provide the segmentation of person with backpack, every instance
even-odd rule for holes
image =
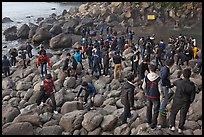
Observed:
[[[127,118],[130,118],[131,116],[131,112],[130,112],[134,107],[134,90],[135,88],[134,81],[135,83],[134,79],[134,75],[130,74],[127,76],[127,80],[124,84],[121,89],[121,102],[124,106],[124,110],[121,116],[122,124],[127,123]]]
[[[84,70],[82,62],[82,56],[79,50],[80,49],[77,49],[74,55],[74,57],[77,63],[79,62],[81,64],[82,70]]]
[[[195,98],[196,90],[196,88],[194,82],[190,81],[191,71],[189,68],[187,68],[183,70],[183,76],[184,78],[179,79],[174,82],[173,83],[174,86],[176,86],[176,89],[175,94],[173,98],[173,102],[171,108],[169,119],[170,130],[173,131],[175,131],[175,124],[176,116],[179,110],[180,110],[180,117],[178,127],[178,133],[182,133],[183,128],[184,130],[184,126],[186,119],[186,118],[190,105],[191,104],[192,104]]]
[[[54,92],[55,94],[56,90],[54,83],[54,79],[53,81],[52,76],[51,74],[47,74],[45,78],[46,79],[42,81],[41,88],[41,92],[42,92],[38,99],[37,98],[37,102],[36,102],[38,106],[41,105],[39,106],[43,106],[47,99],[50,98],[52,102],[52,112],[55,112],[53,113],[58,114],[58,111],[56,111],[56,104]]]
[[[11,59],[11,66],[13,67],[17,67],[16,64],[16,60],[17,62],[16,57],[18,56],[18,52],[16,48],[12,48],[9,50],[9,54]]]
[[[24,70],[27,66],[26,65],[26,52],[22,49],[20,53],[20,58],[22,59],[23,63],[23,68]]]
[[[145,76],[142,86],[142,90],[143,89],[146,96],[147,102],[147,109],[146,114],[147,122],[148,126],[149,126],[153,129],[155,129],[157,126],[158,121],[157,120],[159,114],[160,102],[160,83],[159,85],[160,78],[158,74],[156,74],[156,71],[157,67],[155,65],[151,64],[150,64],[149,68],[150,72]],[[153,113],[152,115],[152,111],[153,109]]]
[[[8,59],[6,55],[3,56],[2,64],[2,68],[5,75],[5,77],[10,76],[10,61]]]
[[[45,76],[47,73],[47,63],[50,68],[51,66],[50,60],[47,54],[45,54],[47,53],[43,51],[41,55],[38,56],[37,63],[36,62],[37,66],[37,68],[40,64],[41,72],[41,77],[42,79],[44,77],[44,73],[43,68],[45,71]]]
[[[75,96],[75,100],[79,100],[78,99],[82,91],[85,91],[84,99],[83,100],[83,104],[85,105],[87,103],[89,95],[91,97],[90,102],[90,109],[95,109],[93,108],[94,102],[94,98],[96,94],[96,92],[95,88],[93,84],[85,81],[84,80],[80,86],[80,88],[78,92],[76,98]]]

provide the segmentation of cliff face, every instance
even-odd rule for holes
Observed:
[[[105,21],[109,23],[113,22],[117,22],[121,24],[122,25],[127,25],[135,27],[136,26],[141,26],[148,25],[150,21],[148,20],[147,16],[150,15],[154,15],[155,19],[151,21],[151,24],[157,24],[161,26],[178,27],[192,27],[196,26],[201,23],[202,19],[202,3],[200,2],[88,2],[90,3],[83,4],[74,12],[69,12],[76,15],[84,16],[89,15],[95,19],[101,20]]]

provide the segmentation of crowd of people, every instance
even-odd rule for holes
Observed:
[[[157,121],[159,115],[166,116],[168,112],[166,108],[169,97],[169,89],[176,85],[176,89],[173,100],[172,108],[170,112],[170,127],[173,132],[175,129],[175,117],[179,110],[181,110],[179,125],[179,132],[182,132],[188,110],[195,97],[195,84],[189,80],[192,70],[189,66],[189,60],[197,60],[197,65],[198,73],[202,74],[202,50],[201,55],[197,55],[198,50],[197,46],[196,39],[181,34],[177,37],[173,36],[169,37],[169,41],[165,43],[161,38],[159,43],[155,43],[155,35],[146,37],[139,37],[138,42],[134,38],[134,33],[128,26],[126,29],[126,34],[118,37],[118,32],[111,27],[106,27],[106,34],[104,31],[104,24],[99,27],[100,36],[96,39],[94,41],[90,35],[90,30],[86,28],[82,28],[82,33],[81,48],[75,49],[74,53],[68,52],[65,57],[62,69],[67,75],[68,77],[73,76],[77,79],[80,76],[76,73],[78,65],[82,66],[82,71],[86,71],[84,65],[86,63],[88,64],[88,68],[90,71],[90,75],[99,77],[103,75],[108,76],[113,76],[114,79],[122,79],[126,80],[121,89],[121,101],[124,106],[124,111],[121,117],[122,123],[127,123],[127,118],[132,116],[130,112],[134,109],[134,88],[137,86],[143,90],[146,96],[147,102],[147,112],[146,114],[147,122],[152,129],[163,127]],[[56,104],[54,97],[55,87],[51,74],[47,73],[47,65],[51,68],[50,60],[45,49],[41,46],[36,64],[41,70],[40,74],[43,81],[42,86],[45,85],[42,89],[46,91],[42,94],[37,103],[39,105],[46,101],[49,96],[53,104],[53,110],[57,115]],[[13,47],[9,52],[9,59],[5,54],[2,61],[3,71],[6,77],[11,75],[10,71],[10,67],[16,67],[16,58],[18,55],[18,51]],[[82,91],[85,91],[84,104],[86,104],[89,96],[91,96],[91,109],[93,109],[94,103],[94,98],[97,93],[92,83],[90,83],[83,81],[75,99],[78,99]],[[174,64],[179,65],[183,68],[183,77],[173,83],[170,82],[170,69]],[[122,62],[127,60],[124,56],[124,52],[127,48],[131,49],[132,55],[130,59],[132,73],[125,77],[123,74],[124,67]],[[29,58],[32,59],[32,46],[28,43],[26,47],[26,53],[23,49],[20,53],[20,57],[23,61],[23,67],[24,69],[29,65],[25,62],[27,53]],[[113,68],[111,63],[113,63]]]

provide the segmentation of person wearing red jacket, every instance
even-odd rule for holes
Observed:
[[[42,52],[42,54],[38,56],[37,64],[37,68],[40,64],[41,72],[41,77],[45,76],[44,75],[43,74],[43,67],[45,71],[45,75],[47,74],[47,63],[50,68],[51,66],[50,60],[47,54],[45,53],[47,52]]]

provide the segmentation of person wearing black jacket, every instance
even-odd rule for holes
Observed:
[[[131,109],[133,109],[134,105],[134,88],[135,90],[134,81],[134,75],[130,74],[129,74],[127,78],[127,80],[124,84],[121,89],[121,102],[124,106],[124,110],[121,116],[122,124],[127,123],[127,118],[130,118],[131,116]]]
[[[20,58],[21,58],[23,62],[23,67],[24,65],[23,69],[27,68],[26,67],[26,52],[22,49],[20,53]]]
[[[179,110],[180,110],[180,118],[178,128],[178,132],[181,133],[182,133],[182,129],[183,130],[186,118],[186,116],[188,112],[190,105],[194,100],[195,98],[195,84],[189,79],[191,75],[191,70],[187,68],[183,70],[183,74],[184,78],[183,79],[179,79],[174,82],[173,83],[174,86],[176,86],[176,89],[175,94],[173,98],[173,102],[171,108],[169,119],[169,124],[172,131],[176,130],[175,129],[175,122],[176,116]]]
[[[18,56],[18,52],[16,48],[11,48],[9,51],[10,56],[11,60],[11,66],[16,67],[17,67],[16,64],[16,57]]]
[[[2,68],[4,73],[6,77],[9,76],[10,76],[10,61],[8,60],[6,55],[3,56],[2,64]]]
[[[104,51],[103,62],[103,73],[106,77],[108,74],[109,65],[109,61],[110,59],[108,49],[107,51]]]
[[[119,52],[115,52],[115,55],[113,57],[113,61],[115,65],[114,66],[114,79],[116,79],[117,70],[119,69],[119,76],[121,79],[122,75],[122,63],[121,65],[122,61],[123,60],[124,60],[119,54]]]
[[[140,60],[140,54],[139,56],[140,53],[138,49],[134,48],[133,50],[135,50],[133,52],[135,53],[131,56],[132,70],[133,72],[135,77],[136,77],[138,68],[139,58]]]
[[[32,51],[33,47],[31,46],[29,42],[27,42],[26,49],[27,53],[29,58],[32,58],[33,54],[32,56]]]
[[[138,68],[138,70],[139,78],[138,76],[139,80],[138,84],[141,85],[141,82],[142,84],[145,76],[145,72],[148,71],[148,74],[150,72],[148,66],[147,62],[147,58],[145,58],[144,57],[143,62],[141,62]]]
[[[90,43],[86,51],[86,56],[87,54],[88,58],[89,69],[92,69],[93,65],[92,58],[92,50],[93,48],[91,44]]]

